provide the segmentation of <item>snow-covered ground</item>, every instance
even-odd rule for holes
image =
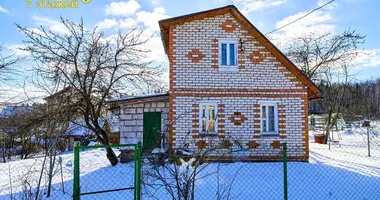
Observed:
[[[365,129],[355,129],[351,132],[334,133],[334,139],[342,138],[337,145],[332,143],[329,151],[329,145],[317,144],[310,140],[310,163],[288,162],[288,177],[289,199],[375,199],[380,199],[380,136],[371,135],[371,158],[367,154],[367,139]],[[218,193],[221,199],[278,199],[283,199],[283,164],[274,162],[270,163],[258,163],[238,162],[220,164],[214,163],[207,166],[201,174],[207,176],[196,181],[195,192],[195,199],[217,199]],[[114,167],[110,166],[104,151],[100,150],[90,150],[81,152],[81,193],[102,190],[133,187],[133,162],[118,165]],[[21,199],[23,194],[23,185],[37,185],[39,174],[43,161],[43,157],[0,164],[0,199]],[[63,177],[59,167],[55,170],[51,199],[71,199],[72,192],[73,166],[73,155],[71,151],[62,155],[63,165]],[[82,199],[133,199],[133,190],[122,191],[82,196]],[[162,188],[155,192],[156,199],[170,199],[167,192]],[[47,183],[47,177],[44,173],[41,184],[43,189]],[[154,199],[144,194],[142,199]],[[62,178],[65,192],[64,194],[62,190]],[[143,193],[149,190],[143,187]],[[145,166],[145,170],[149,170],[149,166]]]

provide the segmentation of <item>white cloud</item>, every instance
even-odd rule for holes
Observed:
[[[163,0],[153,0],[151,1],[153,6],[156,6],[161,5],[161,1]]]
[[[376,67],[380,66],[380,49],[374,49],[370,50],[365,50],[360,53],[359,53],[357,58],[354,62],[355,69],[359,69],[371,67]]]
[[[129,29],[137,27],[138,22],[135,19],[131,18],[124,18],[126,19],[121,19],[117,21],[116,19],[105,19],[102,21],[96,24],[95,26],[97,26],[98,30],[115,28],[113,29],[117,30],[122,29]]]
[[[138,2],[137,2],[134,0],[130,0],[127,2],[122,2],[124,1],[118,2],[113,2],[109,5],[106,5],[105,12],[106,15],[121,16],[127,16],[135,14],[141,7]]]
[[[142,47],[144,49],[150,51],[148,55],[150,60],[154,60],[160,62],[167,63],[167,59],[164,51],[161,39],[159,32],[159,26],[158,21],[162,19],[169,18],[170,16],[166,14],[165,8],[161,7],[155,7],[152,11],[148,11],[144,10],[138,11],[140,9],[140,5],[131,10],[123,13],[119,11],[114,10],[113,15],[125,16],[129,16],[124,18],[118,19],[106,19],[98,23],[98,25],[102,25],[102,28],[107,28],[122,29],[126,30],[137,27],[138,29],[134,31],[144,30],[144,32],[141,36],[141,39],[144,40],[150,38]],[[110,16],[111,12],[110,9],[112,5],[116,5],[112,2],[110,5],[106,5],[106,9],[105,14]],[[111,35],[108,36],[107,39],[114,39],[117,35],[110,33]],[[124,5],[119,2],[118,4],[120,7]],[[154,0],[152,2],[154,5]],[[133,1],[128,1],[129,3]],[[108,26],[105,25],[106,22]]]
[[[0,6],[0,12],[7,13],[8,13],[10,12],[6,9]]]
[[[285,3],[288,0],[233,0],[233,3],[237,5],[241,10],[243,14],[248,14],[254,11],[258,10],[262,10],[278,6]],[[220,0],[219,1],[220,3]]]
[[[162,7],[156,7],[153,12],[141,11],[136,13],[136,20],[141,23],[143,23],[146,28],[158,31],[159,30],[159,26],[158,21],[167,18],[171,17],[165,14],[165,9]]]
[[[120,29],[121,28],[132,28],[136,27],[138,22],[135,19],[131,18],[124,18],[126,19],[121,19],[119,22]]]
[[[325,11],[315,11],[309,15],[304,18],[299,20],[294,23],[283,28],[277,31],[272,34],[269,34],[269,36],[275,44],[281,46],[280,42],[284,41],[284,39],[289,39],[304,34],[313,33],[318,35],[323,33],[330,32],[335,32],[337,26],[332,23],[333,19],[329,13]],[[294,21],[307,14],[307,12],[300,12],[293,15],[286,17],[279,21],[275,24],[276,29],[280,28]]]
[[[11,45],[7,47],[12,53],[13,54],[16,56],[26,56],[30,54],[28,51],[21,50],[20,48],[24,48],[26,46],[24,45]]]
[[[40,26],[42,26],[53,32],[67,34],[69,33],[69,30],[59,21],[52,20],[48,18],[36,16],[33,16],[32,19],[35,20],[36,24]]]
[[[96,27],[97,25],[98,29],[107,29],[111,28],[116,27],[120,24],[114,19],[104,19],[104,20],[100,22],[95,25]]]

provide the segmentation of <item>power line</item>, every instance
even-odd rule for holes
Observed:
[[[330,4],[336,0],[332,0],[328,2],[319,7],[316,8],[312,10],[306,14],[299,18],[284,25],[278,28],[264,34],[265,35],[267,35],[275,32],[286,27],[287,26],[288,26],[306,17],[316,11]]]

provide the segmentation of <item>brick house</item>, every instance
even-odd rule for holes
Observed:
[[[282,152],[281,143],[288,142],[289,159],[294,160],[307,161],[309,156],[308,137],[308,98],[320,93],[319,89],[259,31],[241,14],[235,6],[225,7],[159,21],[164,48],[170,62],[170,92],[168,96],[170,127],[169,137],[169,142],[172,148],[182,148],[186,143],[186,148],[195,151],[210,148],[216,144],[221,143],[226,144],[214,154],[210,154],[209,158],[218,160],[233,159],[235,155],[228,152],[237,145],[250,150],[243,155],[245,160],[277,160],[282,159]],[[134,99],[128,99],[119,102],[121,108],[121,135],[128,134],[124,124],[125,120],[134,120],[126,114],[130,112],[137,113],[136,109],[129,108],[145,106],[144,102],[140,102],[139,106],[133,105],[125,106]]]

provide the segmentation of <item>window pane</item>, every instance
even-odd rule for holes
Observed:
[[[211,131],[215,131],[215,107],[213,106],[209,106],[209,129],[207,130]]]
[[[262,129],[262,132],[267,132],[266,121],[267,120],[262,120],[262,127],[261,125]]]
[[[202,106],[202,117],[206,117],[206,106]]]
[[[202,119],[202,131],[206,131],[206,119]]]
[[[221,65],[227,65],[227,44],[221,44],[221,49],[222,47],[221,52],[221,58],[222,56],[221,60],[222,58],[221,62]]]
[[[229,44],[230,61],[229,65],[236,65],[235,60],[235,44]]]
[[[210,119],[214,119],[215,117],[215,110],[214,106],[209,106],[209,117]]]
[[[214,119],[210,119],[209,122],[209,131],[215,131],[215,120]]]
[[[262,106],[262,118],[266,118],[266,106]]]
[[[275,117],[274,110],[274,106],[269,106],[268,108],[269,112],[268,110],[269,126],[269,130],[270,132],[274,132],[275,130]]]

